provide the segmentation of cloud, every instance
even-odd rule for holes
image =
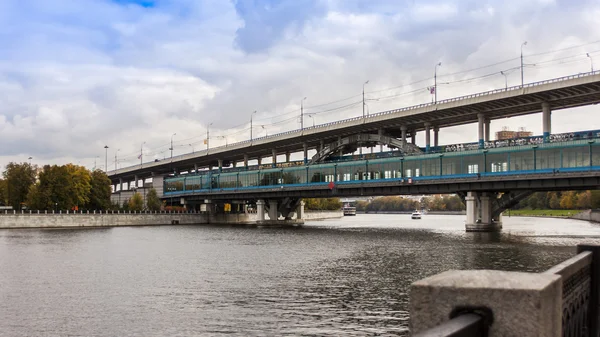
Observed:
[[[3,145],[0,166],[32,156],[40,163],[78,162],[91,167],[96,156],[104,156],[104,145],[109,145],[109,168],[116,149],[123,165],[136,163],[142,142],[145,159],[166,156],[174,132],[175,154],[202,149],[207,127],[211,122],[211,146],[248,138],[250,114],[256,109],[254,135],[270,134],[299,127],[300,100],[305,97],[306,126],[362,114],[361,93],[365,80],[369,113],[430,101],[426,87],[432,85],[434,66],[438,61],[439,99],[503,87],[506,81],[499,71],[512,69],[506,79],[511,86],[520,82],[519,58],[521,42],[528,41],[524,49],[526,64],[525,77],[528,82],[590,70],[586,51],[600,59],[600,43],[543,55],[536,54],[600,40],[596,24],[600,6],[596,1],[471,1],[317,0],[286,1],[260,0],[217,1],[203,0],[110,1],[84,0],[77,1],[7,0],[0,3],[0,93],[0,141]],[[599,120],[594,116],[584,118],[589,108],[553,113],[554,132],[589,128]],[[475,140],[477,131],[473,125],[440,130],[442,144]],[[540,116],[529,116],[515,119],[492,122],[492,129],[524,126],[540,134]],[[506,60],[511,60],[491,67],[482,67]]]

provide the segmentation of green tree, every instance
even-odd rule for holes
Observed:
[[[136,211],[142,211],[144,208],[144,201],[142,196],[140,193],[136,192],[129,201],[129,210]]]
[[[4,179],[0,179],[0,205],[5,205],[8,203],[6,199],[7,199],[6,188],[6,182]]]
[[[111,208],[111,182],[107,175],[103,171],[99,170],[94,170],[91,174],[89,197],[89,202],[87,206],[89,209],[93,209],[106,210]]]
[[[577,194],[577,203],[576,207],[579,209],[587,209],[591,208],[591,192],[589,191],[584,191]]]
[[[592,190],[590,194],[590,203],[591,208],[596,209],[600,208],[600,190]]]
[[[557,193],[555,192],[550,192],[551,194],[549,203],[549,207],[552,209],[560,209],[560,200]]]
[[[574,209],[577,204],[577,200],[576,195],[574,191],[570,191],[563,193],[560,200],[560,205],[562,209]]]
[[[71,186],[73,182],[67,169],[65,166],[49,165],[45,165],[42,172],[39,175],[39,181],[34,190],[31,190],[31,194],[28,197],[30,201],[35,203],[35,208],[40,209],[46,209],[50,210],[54,209],[63,210],[68,210],[76,205]]]
[[[160,199],[157,194],[156,190],[153,188],[151,188],[148,193],[146,198],[147,208],[151,211],[159,211],[161,208],[162,203]]]
[[[7,199],[9,205],[13,206],[14,209],[21,209],[21,204],[25,202],[30,188],[35,182],[36,176],[35,172],[36,168],[28,163],[23,163],[19,164],[11,162],[6,166],[6,170],[2,173],[5,180]]]
[[[77,206],[82,207],[90,203],[91,179],[91,175],[89,170],[84,167],[71,164],[66,164],[65,167],[68,173],[70,178],[69,183],[69,189],[73,199],[73,205],[70,207]],[[107,207],[105,205],[104,209]],[[109,186],[110,189],[110,183]]]

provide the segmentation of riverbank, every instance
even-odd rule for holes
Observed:
[[[0,213],[0,229],[47,228],[95,228],[110,227],[143,226],[188,225],[205,225],[209,224],[238,225],[257,225],[258,216],[254,213],[243,214],[222,214],[212,215],[200,213],[127,213],[123,212],[95,213],[61,213],[57,214],[17,213],[7,213]],[[339,218],[343,217],[343,211],[310,211],[304,213],[304,220],[322,220]]]

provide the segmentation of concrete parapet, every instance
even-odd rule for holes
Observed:
[[[540,274],[483,270],[469,270],[465,271],[451,270],[413,283],[410,296],[411,333],[415,334],[437,326],[449,320],[452,312],[458,310],[475,310],[486,308],[492,310],[493,322],[489,331],[489,336],[550,337],[558,337],[562,335],[561,325],[562,313],[562,283],[561,276],[552,274]]]

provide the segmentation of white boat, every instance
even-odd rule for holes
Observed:
[[[346,206],[344,206],[343,209],[343,215],[346,216],[355,216],[356,214],[356,207]]]
[[[421,219],[422,213],[421,213],[418,211],[414,211],[411,216],[411,219]]]

